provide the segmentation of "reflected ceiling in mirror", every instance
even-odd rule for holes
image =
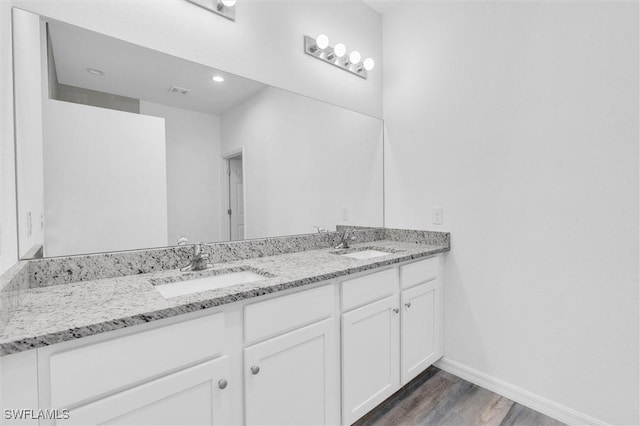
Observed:
[[[337,225],[383,226],[383,143],[382,120],[71,25],[40,17],[38,25],[14,19],[15,49],[25,49],[25,58],[16,60],[16,105],[19,245],[21,257],[45,257],[125,250],[175,245],[178,239],[209,242],[268,237],[314,232],[314,225],[331,230]],[[20,131],[38,119],[42,127],[42,138]],[[25,105],[41,102],[41,118]],[[28,54],[32,40],[40,40],[36,54]],[[29,71],[34,62],[39,64],[37,72]]]
[[[49,38],[58,85],[81,88],[136,100],[142,100],[213,115],[220,115],[254,95],[267,85],[172,56],[77,27],[50,20],[48,27]],[[213,77],[223,78],[222,82],[213,82]],[[170,90],[173,86],[178,90]],[[93,74],[90,70],[98,71]],[[53,94],[59,98],[60,94]]]

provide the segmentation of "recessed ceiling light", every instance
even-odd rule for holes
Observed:
[[[212,79],[213,81],[219,83],[224,82],[224,78],[222,76],[216,75],[212,77]]]
[[[104,76],[105,74],[105,72],[101,70],[94,68],[87,68],[86,71],[91,74],[97,76]]]

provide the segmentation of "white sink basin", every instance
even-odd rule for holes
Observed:
[[[183,281],[173,282],[165,284],[155,285],[155,287],[164,298],[170,298],[200,292],[222,288],[239,284],[249,283],[265,279],[266,277],[249,270],[246,271],[232,272],[211,276],[201,278],[189,279]]]
[[[373,249],[364,250],[345,254],[341,255],[343,256],[361,260],[369,259],[390,254],[389,252],[385,252]]]

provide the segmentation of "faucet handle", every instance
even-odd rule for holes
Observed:
[[[194,256],[201,256],[203,251],[204,243],[200,242],[194,244]]]
[[[189,241],[187,237],[183,236],[179,236],[177,239],[177,242],[178,246],[188,245],[189,243]]]

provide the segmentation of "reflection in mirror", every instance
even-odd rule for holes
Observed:
[[[314,225],[332,229],[337,225],[382,226],[382,124],[381,120],[90,31],[18,10],[14,17],[14,34],[18,50],[37,40],[39,54],[16,60],[16,103],[19,239],[21,257],[39,255],[46,257],[175,245],[181,236],[192,242],[211,242],[314,232]],[[41,102],[42,137],[23,137],[21,130],[38,118],[31,105]],[[38,72],[20,72],[36,64]]]

